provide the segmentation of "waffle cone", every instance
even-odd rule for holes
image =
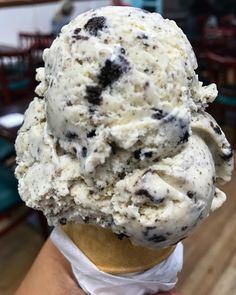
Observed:
[[[111,230],[102,228],[94,225],[82,224],[71,224],[63,226],[63,229],[66,233],[82,252],[102,271],[113,274],[122,274],[136,272],[142,272],[163,261],[174,251],[175,247],[171,247],[163,249],[154,250],[139,246],[133,245],[128,238],[124,237],[122,240],[117,238],[117,236]]]

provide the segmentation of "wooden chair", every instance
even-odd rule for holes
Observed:
[[[130,6],[130,4],[126,3],[124,2],[126,1],[118,0],[113,0],[112,3],[112,5],[117,6]]]
[[[208,48],[209,49],[210,45],[214,50],[215,46],[231,47],[232,44],[233,46],[234,40],[235,36],[236,38],[236,32],[235,28],[225,27],[219,27],[213,28],[209,27],[205,27],[204,32],[204,41]]]
[[[230,13],[232,14],[223,15],[219,17],[219,20],[220,26],[227,27],[235,27],[235,23],[236,19],[234,13]]]
[[[0,54],[0,104],[5,105],[10,104],[19,99],[33,94],[33,90],[34,86],[33,83],[34,79],[33,77],[34,75],[32,67],[32,63],[30,51],[27,49],[12,49],[8,51],[1,51]]]
[[[223,28],[225,27],[211,28],[205,27],[202,32],[202,36],[196,39],[191,40],[191,43],[193,47],[195,53],[197,57],[202,59],[206,59],[206,55],[207,51],[214,51],[217,49],[223,50],[227,49],[227,50],[235,47],[235,44],[236,30],[232,28]]]
[[[198,62],[198,73],[201,80],[207,81],[208,64],[207,59],[207,52],[209,51],[216,52],[214,51],[220,52],[220,55],[225,55],[225,52],[227,52],[235,50],[235,43],[236,31],[234,28],[220,27],[213,28],[211,27],[203,27],[202,30],[202,35],[198,38],[191,41],[192,46],[197,58]]]
[[[22,48],[30,49],[32,46],[40,44],[42,47],[46,48],[50,46],[54,38],[52,34],[45,34],[37,32],[36,33],[20,32],[19,34],[19,38],[20,44]]]
[[[209,112],[213,113],[218,120],[223,124],[228,124],[232,125],[234,133],[234,137],[232,143],[233,147],[236,148],[236,57],[224,56],[214,52],[208,51],[206,54],[208,66],[208,76],[209,82],[213,82],[217,84],[218,90],[218,94],[217,98],[215,102],[209,106]],[[230,114],[233,117],[230,121],[229,118]]]
[[[12,230],[19,224],[32,214],[36,214],[41,228],[44,239],[46,239],[49,233],[46,219],[41,212],[35,211],[25,206],[25,205],[20,198],[17,189],[17,181],[14,175],[13,169],[4,165],[0,162],[0,224],[1,222],[0,231],[0,237],[6,234],[11,230]]]
[[[51,34],[46,34],[37,32],[33,33],[24,32],[20,32],[19,35],[19,39],[20,45],[22,48],[29,49],[31,52],[32,59],[32,63],[35,69],[36,68],[42,66],[43,66],[43,62],[42,57],[44,49],[50,47],[52,42],[53,41],[55,37]]]

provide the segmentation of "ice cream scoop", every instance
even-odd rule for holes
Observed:
[[[46,67],[38,69],[37,78],[40,83],[35,91],[40,98],[35,98],[26,112],[24,123],[20,130],[16,141],[17,161],[16,175],[19,180],[19,193],[28,206],[43,211],[50,224],[55,225],[69,222],[94,224],[110,229],[117,234],[126,236],[135,244],[153,249],[171,246],[184,238],[209,214],[210,210],[221,206],[225,199],[225,194],[217,188],[218,184],[229,181],[233,166],[232,149],[223,132],[212,117],[205,112],[206,105],[215,99],[217,92],[215,85],[203,86],[195,72],[197,64],[192,48],[186,37],[173,21],[162,18],[158,13],[149,13],[139,9],[128,7],[106,7],[96,10],[91,10],[77,17],[63,29],[50,48],[45,50],[43,56]]]

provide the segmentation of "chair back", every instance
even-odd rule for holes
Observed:
[[[46,48],[50,46],[54,38],[52,34],[35,33],[21,32],[20,31],[19,36],[20,46],[23,48],[29,49],[33,47],[37,47],[38,46],[42,48]]]
[[[29,92],[32,88],[33,80],[32,62],[30,50],[26,49],[13,49],[0,52],[0,103],[3,103],[4,106],[13,102],[15,97],[17,97],[21,94]]]
[[[205,27],[203,35],[204,42],[207,48],[212,49],[213,49],[217,46],[220,46],[226,48],[230,48],[235,45],[234,44],[236,35],[236,32],[235,28],[221,27],[211,28],[213,27]]]
[[[227,27],[231,27],[231,28],[235,26],[234,24],[235,22],[235,18],[236,20],[234,13],[229,13],[231,14],[227,14],[219,17],[219,22],[221,26]]]
[[[210,81],[216,83],[220,92],[230,96],[232,96],[236,97],[236,90],[234,86],[236,81],[236,55],[235,57],[225,56],[215,52],[208,51],[206,54],[208,69],[208,77]]]
[[[35,70],[38,66],[39,67],[43,66],[43,61],[42,57],[44,49],[50,47],[54,37],[52,34],[34,33],[30,33],[22,32],[20,33],[19,34],[19,38],[21,47],[24,48],[29,49],[31,52],[32,60],[32,64]]]

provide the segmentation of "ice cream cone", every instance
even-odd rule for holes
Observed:
[[[133,245],[127,237],[120,239],[110,230],[93,225],[83,224],[70,224],[62,227],[63,229],[70,238],[87,257],[102,271],[113,274],[123,274],[137,272],[141,272],[146,270],[163,261],[174,251],[175,247],[170,247],[163,249],[154,250],[139,246]]]

